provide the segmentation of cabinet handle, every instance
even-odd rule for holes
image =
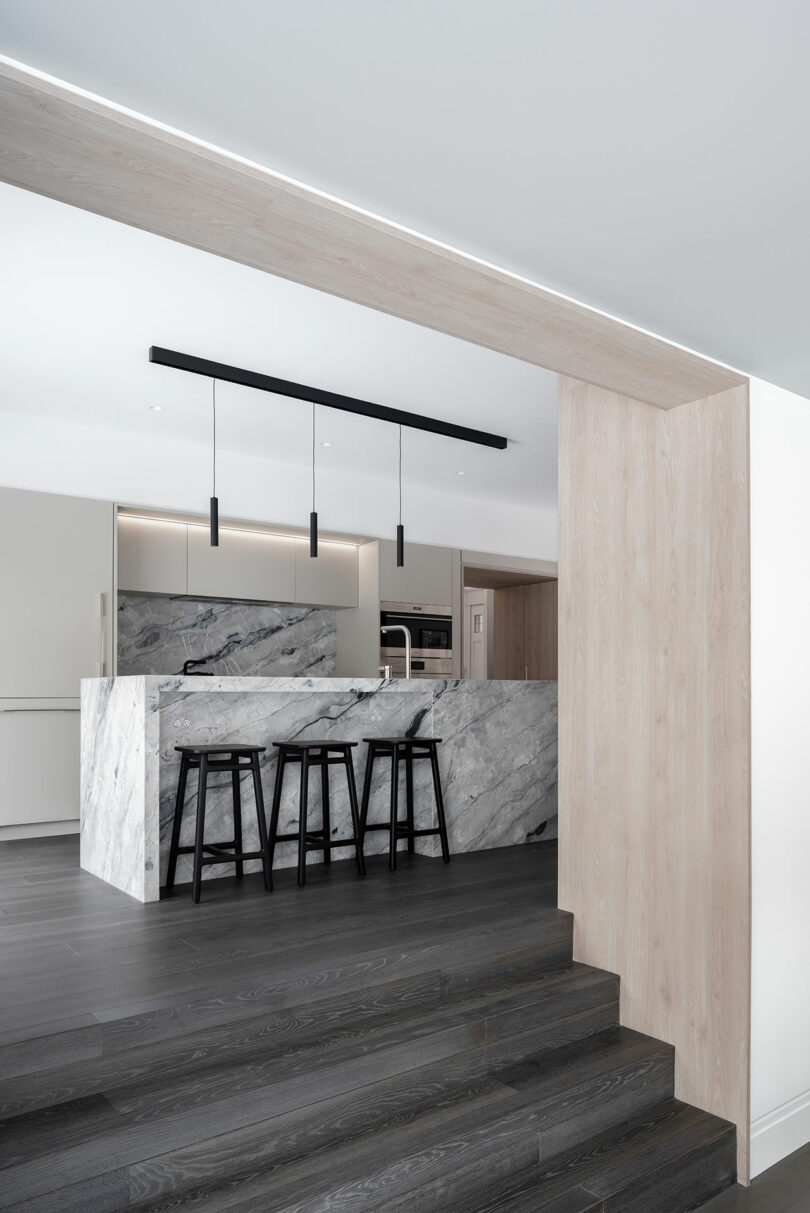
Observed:
[[[103,592],[98,595],[99,622],[100,620],[99,635],[99,642],[100,644],[98,668],[99,666],[99,677],[104,677],[105,669],[106,629],[105,600],[105,596]]]
[[[69,708],[0,708],[0,711],[8,714],[19,713],[42,713],[46,712],[57,713],[80,712],[80,707],[73,707]]]
[[[529,676],[528,671],[528,665],[525,665],[524,670],[525,668],[525,680],[528,680]]]

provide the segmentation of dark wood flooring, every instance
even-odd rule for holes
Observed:
[[[700,1213],[808,1213],[810,1209],[810,1145],[806,1145],[756,1178],[747,1189],[736,1184],[703,1206]]]
[[[298,890],[293,870],[277,872],[275,893],[266,895],[258,877],[210,882],[198,907],[183,888],[172,899],[144,907],[79,870],[75,837],[0,844],[0,1208],[34,1213],[163,1210],[362,1213],[371,1209],[402,1213],[686,1213],[734,1181],[734,1127],[674,1100],[672,1047],[618,1027],[618,978],[572,962],[572,919],[556,909],[556,850],[548,844],[455,856],[451,864],[405,854],[393,876],[382,857],[372,857],[362,882],[349,861],[310,869],[307,888]]]

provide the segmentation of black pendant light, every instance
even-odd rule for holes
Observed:
[[[213,458],[212,495],[210,499],[210,545],[214,547],[219,546],[218,507],[218,499],[216,495],[216,379],[212,379],[213,440]]]
[[[397,567],[404,567],[404,528],[402,524],[402,427],[400,423],[399,428],[399,459],[398,476],[399,498],[399,520],[396,533],[396,563]]]
[[[315,510],[315,405],[313,401],[312,408],[312,510],[310,514],[310,557],[315,559],[318,555],[318,516]]]

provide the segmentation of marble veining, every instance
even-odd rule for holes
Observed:
[[[82,866],[144,901],[156,899],[164,879],[179,763],[174,745],[235,740],[267,746],[262,762],[262,780],[268,814],[277,763],[272,741],[331,738],[361,742],[354,752],[357,783],[361,789],[365,757],[364,737],[394,735],[441,737],[439,750],[451,851],[481,850],[556,835],[557,731],[557,684],[552,682],[481,682],[446,680],[226,677],[199,678],[168,675],[85,680],[82,701]],[[230,775],[212,776],[206,814],[207,838],[215,840],[232,836]],[[335,839],[349,835],[350,823],[344,773],[333,767],[330,790],[331,830]],[[434,823],[428,763],[415,766],[416,825]],[[370,821],[381,820],[387,813],[390,764],[379,763],[373,782]],[[292,769],[282,802],[281,830],[293,831],[297,820],[298,771]],[[245,849],[257,846],[252,786],[247,777],[242,786]],[[192,841],[196,777],[191,779],[187,795],[183,842]],[[295,844],[278,845],[276,867],[295,865]],[[311,782],[311,822],[320,819],[320,779]],[[373,831],[365,839],[368,854],[386,848],[384,832]],[[191,880],[190,857],[180,856],[178,882]],[[439,854],[436,840],[427,837],[416,844],[426,854]],[[224,869],[205,868],[206,880],[227,873]]]
[[[203,669],[225,676],[256,675],[262,676],[305,675],[332,676],[336,660],[336,612],[330,609],[298,605],[251,603],[127,593],[118,594],[117,634],[118,674],[123,676],[180,673],[187,658],[212,657]]]

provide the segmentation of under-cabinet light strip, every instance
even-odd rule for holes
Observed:
[[[208,530],[208,524],[197,522],[185,522],[180,520],[119,512],[118,518],[131,521],[191,527],[203,530]],[[229,531],[239,534],[252,534],[264,537],[271,537],[294,541],[301,539],[306,540],[309,536],[305,533],[286,533],[267,531],[251,528],[220,525],[219,531]],[[319,542],[332,546],[358,548],[362,544],[346,540],[326,540],[320,539]]]

